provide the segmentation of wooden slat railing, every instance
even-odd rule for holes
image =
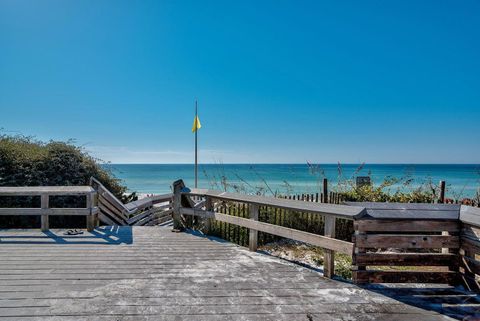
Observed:
[[[37,215],[41,216],[41,230],[46,232],[49,228],[49,216],[54,215],[82,215],[87,217],[87,228],[90,232],[94,229],[96,217],[99,211],[95,199],[96,191],[90,186],[29,186],[25,187],[0,187],[0,196],[11,196],[15,197],[30,196],[39,196],[41,200],[41,208],[0,208],[0,215]],[[50,196],[70,196],[85,197],[85,208],[50,208]]]
[[[407,282],[456,284],[461,281],[469,289],[480,291],[480,208],[454,204],[349,203],[343,204],[328,204],[197,189],[191,190],[185,187],[181,179],[173,184],[174,194],[157,195],[126,204],[122,203],[97,180],[92,177],[91,186],[49,187],[0,187],[0,196],[38,196],[41,200],[41,208],[0,208],[0,215],[40,215],[42,231],[48,229],[48,216],[53,215],[86,215],[87,227],[91,231],[97,223],[96,216],[103,222],[110,225],[155,225],[174,218],[174,227],[178,229],[193,224],[198,218],[207,231],[213,221],[236,225],[249,231],[248,245],[251,251],[257,251],[259,232],[308,243],[324,249],[324,276],[333,277],[335,252],[352,255],[353,280],[357,283],[384,283]],[[314,216],[323,217],[324,230],[322,235],[280,225],[278,220],[266,222],[259,220],[261,208],[271,208],[277,213],[278,208],[294,214],[309,213]],[[67,196],[85,196],[86,208],[50,208],[50,196]],[[351,242],[335,238],[335,225],[337,219],[353,221],[354,234]],[[242,216],[231,215],[230,210],[219,213],[226,203],[242,204]]]
[[[461,279],[463,283],[469,290],[480,291],[480,208],[466,206],[462,205],[460,211],[461,231],[460,262],[460,266],[459,270]]]
[[[123,203],[119,200],[100,182],[96,179],[92,177],[90,180],[90,185],[97,191],[98,199],[98,204],[100,212],[99,215],[99,219],[103,222],[110,225],[127,225],[127,216],[123,213],[125,213],[126,209]]]
[[[446,283],[453,284],[457,283],[458,262],[459,262],[458,252],[460,245],[460,226],[459,215],[460,205],[442,204],[364,203],[347,203],[352,205],[365,207],[367,215],[355,221],[354,225],[355,233],[354,239],[355,247],[353,258],[353,278],[356,283]]]
[[[103,222],[109,225],[155,225],[164,223],[171,220],[172,208],[172,198],[173,194],[156,195],[144,198],[130,203],[124,204],[119,200],[102,184],[96,179],[91,177],[91,185],[98,193],[99,219]]]
[[[178,230],[184,227],[188,217],[197,217],[205,220],[204,225],[208,227],[214,221],[236,225],[249,230],[249,248],[253,251],[257,250],[258,231],[318,246],[324,249],[324,276],[333,277],[335,252],[343,253],[352,256],[353,281],[357,283],[441,283],[458,284],[461,280],[471,289],[480,290],[480,209],[456,204],[353,203],[346,203],[342,205],[308,202],[199,189],[187,189],[181,180],[174,183],[174,225]],[[258,222],[259,211],[261,207],[276,209],[285,209],[295,213],[310,213],[324,217],[324,233],[321,235],[286,227],[270,222]],[[335,223],[338,218],[353,220],[354,229],[353,242],[335,239]],[[234,204],[233,208],[242,208],[242,216],[236,216],[228,211],[219,212],[227,202]],[[243,217],[248,207],[248,216]]]
[[[334,274],[334,257],[336,252],[352,255],[354,246],[352,242],[335,239],[335,219],[339,218],[352,220],[361,217],[365,214],[365,209],[360,207],[343,205],[316,203],[293,200],[266,197],[199,189],[186,189],[182,180],[174,182],[174,228],[182,228],[182,215],[198,217],[208,220],[212,219],[219,222],[224,222],[249,229],[249,249],[256,252],[258,239],[258,231],[311,244],[324,249],[324,275],[331,278]],[[295,212],[308,213],[324,216],[326,222],[324,235],[315,234],[274,224],[258,221],[260,206],[267,206],[273,208],[283,209]],[[247,204],[249,209],[249,218],[244,218],[221,213],[214,210],[215,202],[235,202]],[[193,199],[203,198],[203,200],[197,203]],[[202,204],[203,208],[197,205]]]

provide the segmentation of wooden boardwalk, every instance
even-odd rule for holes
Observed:
[[[407,289],[390,289],[379,286],[363,288],[351,284],[323,278],[319,273],[260,253],[254,253],[231,244],[189,233],[172,233],[170,227],[108,227],[75,236],[64,236],[62,231],[41,232],[32,230],[0,230],[0,320],[259,320],[406,320],[451,320],[446,314],[462,319],[462,309],[448,306],[453,297],[460,298],[471,306],[478,307],[478,299],[476,295],[456,291],[448,288],[433,290],[429,288]]]

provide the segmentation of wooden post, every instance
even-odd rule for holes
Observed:
[[[354,271],[352,276],[353,282],[353,283],[357,284],[362,283],[358,278],[357,275],[357,271],[364,271],[366,270],[366,266],[361,265],[357,265],[356,260],[356,255],[366,253],[366,249],[357,247],[356,240],[358,238],[366,234],[365,232],[361,232],[355,229],[354,240],[353,239],[354,247],[353,260],[352,262],[354,266]]]
[[[178,180],[173,183],[173,189],[174,193],[173,200],[173,231],[179,231],[183,230],[183,227],[181,223],[180,209],[181,207],[181,190],[184,188],[184,184],[183,180]]]
[[[257,250],[258,242],[258,231],[254,229],[249,229],[249,250],[254,252]],[[250,219],[256,221],[258,221],[259,213],[259,205],[257,204],[251,204],[249,205],[250,215]]]
[[[323,203],[328,203],[328,182],[327,178],[324,178],[323,181]]]
[[[439,190],[440,188],[439,194],[438,203],[444,203],[445,201],[445,185],[446,187],[445,180],[444,182],[443,180],[439,182]],[[449,249],[447,248],[442,248],[442,254],[446,254],[450,253]],[[450,232],[446,231],[442,231],[442,235],[444,236],[448,236]]]
[[[92,196],[92,209],[98,206],[98,193],[96,192],[94,192]],[[100,226],[100,223],[98,211],[94,216],[94,227],[96,227]]]
[[[185,188],[185,183],[181,179],[173,182],[173,190],[174,194],[173,199],[173,231],[176,232],[183,231],[185,228],[185,222],[180,213],[180,207],[190,208],[194,208],[195,203],[193,201],[190,197],[182,196],[182,192]]]
[[[42,214],[41,217],[41,231],[44,232],[45,232],[49,230],[49,216],[46,214]],[[42,194],[41,197],[41,208],[44,209],[48,209],[49,207],[49,195],[47,194]]]
[[[213,201],[211,197],[207,196],[206,195],[205,202],[205,210],[208,211],[212,211],[214,210]],[[211,232],[212,219],[208,218],[207,217],[204,221],[205,229],[205,234],[210,234]]]
[[[333,250],[324,249],[324,276],[328,278],[332,278],[334,276],[335,272],[334,267],[334,257],[335,255]],[[331,216],[325,216],[325,221],[324,232],[324,236],[334,238],[335,236],[335,224],[336,220],[335,217]]]
[[[444,181],[440,181],[439,185],[440,191],[438,202],[440,203],[444,203],[445,201],[445,190],[446,182]]]
[[[86,218],[87,231],[90,232],[91,232],[94,230],[95,226],[95,217],[92,213],[93,201],[93,197],[92,193],[88,193],[86,196],[86,208],[90,209],[90,213]]]

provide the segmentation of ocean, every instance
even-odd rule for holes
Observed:
[[[340,171],[338,164],[322,164],[316,165],[301,164],[199,164],[199,188],[223,189],[224,185],[230,189],[249,193],[262,191],[267,194],[276,193],[288,194],[297,193],[315,193],[320,191],[324,176],[329,180],[329,186],[331,190],[352,182],[353,176],[370,176],[373,184],[377,185],[382,183],[385,179],[394,178],[400,179],[400,182],[390,187],[390,191],[401,189],[407,191],[429,183],[437,185],[441,179],[446,181],[446,196],[451,198],[472,197],[476,194],[480,187],[480,164],[367,164],[359,169],[359,165],[351,164],[341,164]],[[172,182],[180,178],[184,180],[187,186],[194,187],[194,166],[190,164],[105,164],[127,187],[129,192],[148,193],[169,193]]]

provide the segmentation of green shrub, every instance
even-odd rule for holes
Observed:
[[[345,201],[366,202],[389,202],[412,203],[432,203],[436,198],[435,193],[422,186],[410,191],[406,191],[406,192],[398,190],[393,193],[387,189],[384,184],[376,185],[372,185],[357,187],[353,186],[348,190],[339,193]]]
[[[126,187],[122,185],[119,179],[115,178],[111,172],[101,166],[100,161],[91,156],[81,147],[75,146],[73,141],[62,142],[58,141],[43,142],[30,137],[19,135],[13,136],[0,134],[0,186],[69,186],[88,185],[91,176],[96,178],[119,199],[125,199]],[[35,216],[29,217],[0,216],[0,227],[39,227],[39,218]],[[0,207],[39,207],[39,197],[0,197]],[[84,227],[85,217],[50,217],[51,227]],[[85,200],[78,197],[51,197],[51,207],[83,207]]]

